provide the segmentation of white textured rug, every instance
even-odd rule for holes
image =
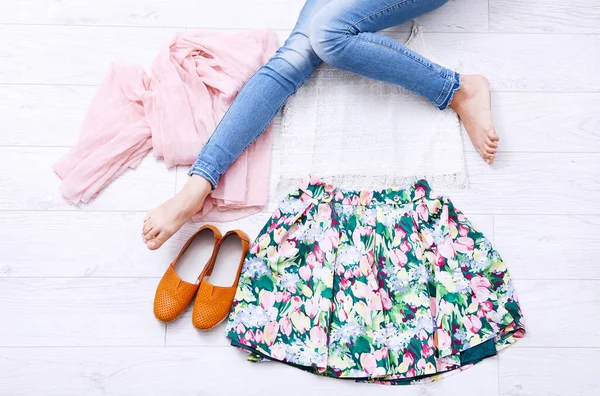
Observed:
[[[419,178],[425,178],[435,187],[465,188],[467,183],[460,124],[457,115],[450,109],[442,111],[424,99],[398,86],[384,83],[322,65],[286,104],[283,111],[281,172],[277,192],[284,193],[296,186],[309,175],[318,177],[338,187],[352,189],[377,189],[405,185]],[[430,59],[435,60],[425,46],[420,27],[414,22],[411,35],[406,43],[408,47]]]

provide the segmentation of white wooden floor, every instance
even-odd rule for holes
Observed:
[[[452,66],[485,74],[492,80],[494,116],[502,140],[496,164],[488,168],[467,143],[466,147],[471,191],[451,195],[459,207],[490,235],[513,272],[530,333],[521,342],[469,370],[429,386],[389,387],[325,379],[277,363],[249,364],[237,350],[227,346],[222,327],[210,333],[197,333],[191,326],[189,313],[168,327],[157,322],[152,315],[153,293],[159,278],[194,226],[189,225],[159,252],[148,252],[139,239],[143,212],[170,197],[185,180],[185,169],[169,170],[151,158],[107,188],[93,204],[78,208],[66,204],[57,193],[58,181],[49,166],[75,142],[86,107],[112,60],[126,58],[149,63],[159,48],[174,32],[187,28],[234,30],[262,27],[274,27],[283,41],[292,27],[303,0],[61,0],[0,0],[0,395],[367,395],[594,395],[600,387],[597,364],[600,345],[600,7],[595,0],[454,0],[422,20],[429,46]],[[272,207],[259,215],[221,228],[241,227],[255,236]],[[274,162],[280,161],[275,149]]]

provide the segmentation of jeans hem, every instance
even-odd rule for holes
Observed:
[[[448,80],[452,82],[452,86],[448,89],[448,93],[445,95],[445,99],[442,102],[438,107],[440,110],[444,110],[448,107],[452,100],[456,92],[460,87],[460,74],[456,72],[451,72],[453,73],[452,78]],[[446,88],[446,85],[443,87]],[[442,92],[443,93],[444,89]]]
[[[196,162],[191,168],[188,173],[189,176],[196,175],[203,177],[211,183],[213,189],[217,188],[218,180],[219,180],[218,173],[209,165],[205,163],[200,163]]]

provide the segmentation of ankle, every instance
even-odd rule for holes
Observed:
[[[462,75],[461,78],[460,85],[459,89],[455,93],[453,99],[449,105],[452,109],[456,110],[461,107],[462,104],[468,99],[473,96],[473,82],[472,77],[474,76],[468,75]]]
[[[203,177],[199,175],[191,175],[188,180],[184,186],[183,189],[195,195],[203,195],[205,196],[209,194],[212,189],[212,184],[208,180]]]
[[[179,196],[180,208],[183,216],[190,216],[200,210],[204,204],[205,199],[210,193],[212,189],[212,184],[202,177],[201,176],[193,175],[188,180],[178,195]]]

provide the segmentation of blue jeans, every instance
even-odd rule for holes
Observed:
[[[323,61],[334,67],[378,80],[399,85],[426,98],[441,109],[446,109],[460,84],[458,73],[431,62],[393,39],[374,32],[403,23],[443,5],[448,0],[307,0],[290,36],[276,54],[247,81],[209,139],[191,168],[189,174],[202,176],[215,187],[223,174],[247,147],[267,128],[288,97],[292,94],[307,80],[318,65]]]

